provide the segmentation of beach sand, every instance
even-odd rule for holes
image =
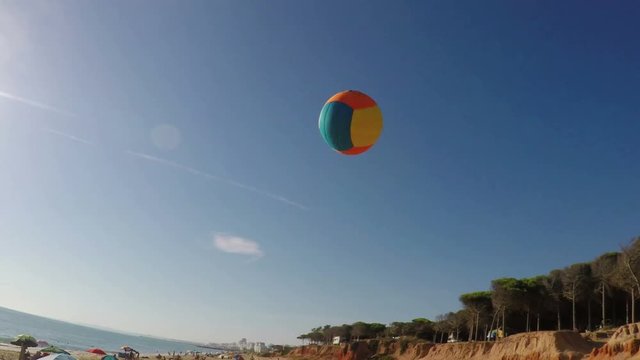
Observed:
[[[0,360],[18,360],[20,349],[20,347],[9,344],[0,343]],[[74,357],[79,360],[100,360],[102,356],[80,351],[67,351]],[[32,354],[36,353],[38,348],[29,348],[28,351]]]
[[[4,343],[0,343],[0,360],[18,360],[20,347]],[[80,351],[68,350],[69,353],[78,360],[100,360],[102,356]],[[141,354],[140,359],[149,360],[156,360],[156,354]],[[182,355],[180,360],[195,360],[195,356],[189,355]],[[200,356],[199,360],[218,360],[217,356],[210,356],[206,357]],[[265,360],[271,358],[261,357],[254,354],[254,360]],[[29,348],[28,351],[32,354],[38,351],[38,348]],[[247,360],[248,360],[252,357],[249,355],[242,355]],[[168,360],[170,359],[165,354],[161,354]]]
[[[10,344],[0,343],[0,360],[18,360],[19,355],[20,347],[16,346]],[[72,356],[79,360],[100,360],[102,356],[81,351],[67,350]],[[31,355],[38,351],[39,348],[27,348]],[[141,355],[141,360],[144,356],[154,360],[155,360],[155,354],[151,355]],[[183,355],[182,359],[187,360]]]

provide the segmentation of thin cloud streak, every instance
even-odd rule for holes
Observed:
[[[5,99],[23,104],[32,107],[48,111],[69,117],[77,118],[77,115],[57,108],[37,101],[17,96],[6,92],[0,91],[0,97]]]
[[[208,179],[217,181],[249,191],[256,193],[291,206],[293,206],[306,211],[308,207],[288,199],[280,195],[271,193],[236,181],[231,179],[225,178],[207,173],[191,167],[165,159],[142,153],[126,150],[125,152],[130,155],[149,161],[154,162],[182,170],[195,175],[203,177]]]
[[[59,136],[81,143],[88,145],[94,145],[94,143],[90,141],[70,134],[55,130],[47,128],[41,128],[42,131]]]
[[[259,244],[255,241],[235,236],[223,234],[214,234],[214,245],[218,250],[229,253],[254,256],[257,258],[263,257],[264,253],[260,248]]]
[[[283,196],[265,191],[246,184],[241,183],[234,180],[217,176],[168,160],[141,153],[125,150],[127,154],[146,160],[177,168],[190,173],[196,175],[221,182],[249,191],[256,193],[288,205],[296,207],[303,210],[308,210],[306,206],[290,200]],[[0,91],[0,97],[12,101],[36,108],[48,111],[70,117],[77,118],[77,115],[37,101],[17,96],[6,92]],[[65,133],[55,130],[44,128],[42,130],[49,133],[68,138],[68,139],[89,145],[95,145],[89,141],[70,134]]]

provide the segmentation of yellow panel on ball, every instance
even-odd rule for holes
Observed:
[[[351,124],[351,139],[354,147],[358,147],[369,146],[375,143],[381,133],[383,125],[382,113],[378,106],[375,106],[362,109],[354,109]]]

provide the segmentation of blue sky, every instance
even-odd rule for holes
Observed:
[[[13,1],[0,4],[0,271],[1,306],[56,318],[148,334],[202,341],[234,341],[240,338],[295,343],[295,336],[317,325],[363,321],[392,322],[457,310],[459,293],[485,289],[494,277],[535,275],[615,249],[639,232],[640,202],[637,135],[640,130],[640,49],[638,45],[640,6],[635,2],[569,1],[565,2],[461,1],[353,2],[231,1],[151,2]],[[362,90],[378,101],[385,119],[384,132],[372,150],[355,158],[330,151],[318,132],[317,118],[324,101],[336,92],[348,89]]]

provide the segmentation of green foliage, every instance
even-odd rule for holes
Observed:
[[[322,343],[326,344],[331,343],[333,337],[338,336],[343,340],[356,339],[372,339],[380,337],[384,337],[388,330],[386,325],[378,323],[373,323],[357,322],[351,325],[345,324],[338,326],[324,325],[324,326],[311,329],[311,332],[297,336],[298,339],[312,343]]]
[[[598,256],[591,264],[591,271],[594,278],[605,290],[609,290],[609,289],[616,279],[617,273],[620,268],[619,265],[621,257],[621,254],[616,252],[611,252]]]
[[[409,339],[405,338],[402,338],[400,341],[400,354],[402,354],[407,350],[409,343]]]
[[[394,337],[403,336],[406,329],[405,327],[405,323],[401,322],[394,322],[390,324],[390,325],[387,329],[387,335],[391,337]]]
[[[386,325],[378,323],[370,323],[372,324],[368,324],[368,335],[373,338],[377,338],[378,337],[383,336],[386,329]]]
[[[460,301],[464,304],[475,302],[490,301],[491,299],[491,291],[477,291],[475,292],[467,293],[460,295]]]
[[[562,280],[564,286],[563,289],[563,295],[569,300],[577,300],[583,298],[588,290],[588,286],[590,285],[591,269],[590,264],[586,263],[576,263],[564,269]]]
[[[367,338],[369,334],[369,324],[362,322],[357,322],[352,325],[352,331],[351,333],[352,337],[355,337],[359,339]]]
[[[377,353],[379,345],[379,341],[377,340],[372,340],[368,342],[368,347],[371,353]]]
[[[554,299],[556,303],[560,301],[562,296],[562,290],[563,286],[562,281],[562,270],[555,269],[551,271],[548,276],[544,277],[542,280],[546,290],[549,295]]]
[[[434,330],[434,323],[428,319],[422,318],[416,318],[411,321],[407,326],[407,331],[405,335],[414,336],[420,339],[429,339],[432,337]]]
[[[491,282],[492,290],[492,303],[494,307],[498,309],[503,308],[507,308],[511,305],[513,296],[512,291],[515,287],[515,284],[518,280],[514,278],[499,278],[501,279],[496,279]]]
[[[569,312],[571,311],[573,327],[585,329],[595,315],[596,321],[622,323],[626,317],[634,320],[634,301],[640,294],[640,236],[631,241],[618,252],[604,253],[588,263],[573,264],[560,270],[553,270],[546,275],[524,278],[504,277],[491,281],[490,290],[465,293],[458,296],[464,310],[442,314],[435,323],[425,318],[417,318],[407,322],[393,322],[387,325],[376,323],[357,322],[350,325],[333,326],[323,325],[298,338],[315,343],[328,343],[335,335],[347,340],[362,339],[378,339],[384,337],[402,337],[402,343],[407,344],[405,337],[415,337],[419,339],[432,340],[434,334],[445,335],[453,333],[460,338],[468,337],[482,339],[484,331],[501,326],[507,326],[510,334],[535,328],[546,329],[568,327]],[[593,312],[592,304],[594,300],[602,304],[601,308]],[[630,315],[625,309],[628,302],[631,306]],[[508,325],[504,318],[509,318]]]

